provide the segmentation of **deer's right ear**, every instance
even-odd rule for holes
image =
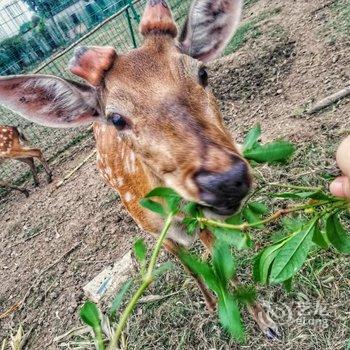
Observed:
[[[93,87],[52,76],[42,75],[25,75],[21,76],[16,76],[0,77],[0,104],[8,108],[21,115],[27,119],[42,125],[53,127],[71,127],[84,125],[95,121],[102,120],[103,114],[98,102],[98,96],[96,91]]]
[[[239,23],[243,4],[243,0],[194,0],[180,38],[182,49],[183,52],[191,56],[204,62],[211,61],[220,55],[232,37]]]
[[[106,73],[113,65],[117,57],[117,53],[113,47],[92,47],[79,47],[75,49],[74,54],[72,58],[69,63],[69,68],[72,73],[82,78],[86,81],[93,86],[100,86],[103,80]]]

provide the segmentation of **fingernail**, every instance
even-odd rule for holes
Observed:
[[[344,191],[344,178],[340,177],[341,178],[337,178],[331,183],[329,188],[331,193],[335,196],[341,197],[345,196]]]

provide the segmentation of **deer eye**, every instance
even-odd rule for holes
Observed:
[[[118,130],[122,130],[128,125],[126,120],[122,115],[115,113],[113,113],[113,114],[109,116],[109,118],[112,123]]]
[[[207,68],[205,67],[201,67],[199,70],[198,75],[199,81],[202,86],[205,87],[208,85],[208,75]]]

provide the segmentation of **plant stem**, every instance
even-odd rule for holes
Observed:
[[[268,183],[267,186],[273,187],[277,187],[289,189],[294,189],[304,191],[317,191],[322,190],[322,187],[314,187],[300,186],[289,184],[272,183]]]
[[[205,225],[216,227],[220,227],[235,230],[244,231],[248,229],[269,223],[276,220],[282,216],[294,212],[325,205],[332,202],[328,201],[320,201],[312,204],[301,205],[290,207],[285,209],[281,209],[277,211],[265,219],[257,222],[251,223],[245,222],[239,225],[234,225],[223,222],[208,219],[201,217],[197,218],[199,222],[203,223]]]
[[[115,331],[112,336],[111,342],[108,347],[108,350],[116,350],[117,348],[119,339],[126,324],[139,299],[140,299],[144,292],[150,285],[153,281],[153,271],[157,261],[160,251],[169,229],[174,215],[172,212],[167,217],[164,224],[163,228],[158,238],[152,254],[151,259],[142,283],[126,307],[120,318],[119,322]]]
[[[100,330],[96,330],[95,332],[97,343],[98,350],[105,350],[105,347],[102,334],[101,330],[99,329]]]

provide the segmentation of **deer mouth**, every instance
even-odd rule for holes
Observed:
[[[208,210],[217,215],[227,217],[232,215],[239,211],[241,205],[240,203],[229,207],[206,207]]]

